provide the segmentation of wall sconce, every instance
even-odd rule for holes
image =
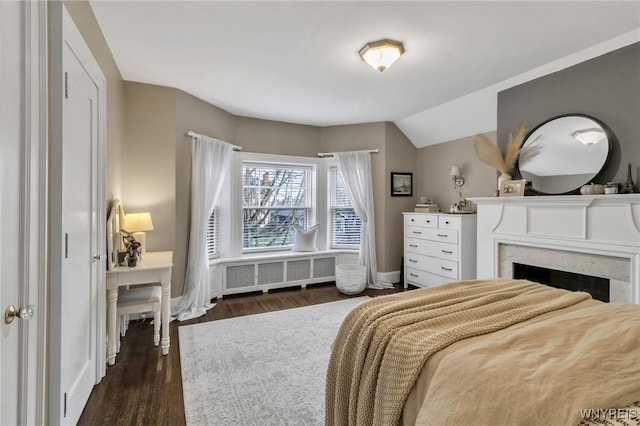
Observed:
[[[461,197],[461,186],[463,186],[465,181],[461,174],[461,171],[459,166],[455,164],[451,167],[450,175],[454,182],[454,188],[455,188],[457,192],[459,197]]]
[[[131,213],[125,214],[124,226],[127,231],[131,232],[136,241],[140,243],[140,253],[143,254],[146,252],[146,236],[145,231],[149,231],[154,229],[149,212],[143,212],[139,213]]]

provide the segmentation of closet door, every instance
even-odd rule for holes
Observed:
[[[104,285],[106,270],[105,262],[106,240],[104,202],[104,169],[102,108],[102,73],[76,26],[62,5],[56,3],[52,8],[52,21],[59,25],[58,32],[52,31],[53,63],[58,64],[52,73],[55,82],[52,117],[54,132],[52,136],[52,246],[50,370],[51,374],[50,423],[55,424],[76,424],[95,384],[100,381],[104,369],[105,345],[105,305],[106,293]]]

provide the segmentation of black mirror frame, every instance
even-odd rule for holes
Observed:
[[[589,119],[597,123],[604,131],[607,136],[608,142],[608,148],[607,155],[600,170],[590,180],[595,181],[602,175],[604,170],[609,162],[613,146],[617,141],[615,134],[605,123],[598,119],[588,115],[579,113],[568,113],[554,116],[540,123],[528,131],[520,146],[520,150],[525,145],[531,135],[539,128],[552,121],[565,117],[581,117]],[[529,185],[525,188],[537,195],[561,195],[580,194],[580,187],[565,192],[557,193],[546,193],[535,189]],[[518,157],[514,166],[517,175],[520,179],[524,179],[520,171],[519,157]],[[585,182],[586,184],[590,182]]]

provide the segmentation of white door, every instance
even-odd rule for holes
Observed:
[[[47,7],[44,2],[0,2],[0,306],[3,317],[0,322],[0,425],[40,424],[44,423],[46,342],[46,306],[45,302],[47,257],[46,222],[47,144],[46,121],[47,89],[46,26],[37,25],[45,20]],[[8,306],[18,309],[30,306],[33,312],[31,320],[27,320],[27,310],[22,311],[22,318],[13,316]]]
[[[61,283],[62,287],[61,308],[62,317],[61,356],[61,388],[64,392],[64,423],[76,424],[95,382],[96,360],[96,326],[95,303],[97,299],[95,260],[93,256],[98,239],[96,218],[97,208],[96,203],[95,152],[97,148],[97,88],[69,47],[65,44],[63,55],[65,79],[65,95],[63,103],[62,214],[62,229],[64,236],[64,248]]]
[[[104,281],[106,269],[103,259],[106,248],[104,200],[104,100],[105,79],[84,40],[61,2],[50,2],[51,42],[51,103],[50,248],[50,305],[49,374],[49,424],[76,424],[94,385],[100,381],[104,370],[105,335],[104,328],[105,294]]]

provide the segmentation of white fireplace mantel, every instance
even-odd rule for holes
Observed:
[[[629,266],[630,302],[640,303],[640,194],[586,195],[516,197],[494,197],[470,198],[477,206],[477,278],[484,279],[499,276],[499,249],[501,245],[514,245],[624,259]]]

